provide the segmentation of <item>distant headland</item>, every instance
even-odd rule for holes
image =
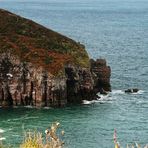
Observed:
[[[111,91],[110,78],[111,74],[111,70],[109,66],[107,66],[105,59],[98,59],[96,60],[90,59],[83,45],[73,40],[47,28],[32,21],[2,9],[0,9],[0,78],[0,106],[6,107],[13,106],[24,106],[29,105],[41,107],[47,106],[56,107],[60,107],[64,106],[68,104],[77,104],[82,103],[82,100],[87,100],[100,99],[96,94],[99,92],[103,94],[107,92]]]

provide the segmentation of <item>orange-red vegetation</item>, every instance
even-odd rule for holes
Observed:
[[[53,74],[58,74],[59,71],[63,69],[64,65],[67,63],[71,63],[86,67],[89,66],[89,58],[87,53],[83,45],[72,40],[56,32],[46,28],[30,20],[26,19],[14,14],[2,9],[0,9],[0,53],[4,53],[4,52],[8,53],[10,52],[15,55],[19,57],[21,61],[31,62],[35,66],[41,66]]]

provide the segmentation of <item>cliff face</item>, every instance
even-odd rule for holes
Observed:
[[[99,92],[104,93],[104,91],[111,91],[110,82],[110,68],[106,65],[106,61],[101,59],[96,61],[90,60],[84,46],[64,36],[57,33],[29,20],[16,15],[4,10],[0,10],[0,78],[0,105],[5,106],[21,105],[48,106],[58,106],[58,107],[66,105],[68,103],[80,103],[84,100],[91,100],[96,98],[96,93]]]

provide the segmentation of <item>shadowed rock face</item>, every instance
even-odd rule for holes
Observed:
[[[92,60],[90,60],[90,65],[91,65],[90,69],[88,68],[78,68],[70,66],[65,68],[67,80],[66,82],[67,88],[67,99],[68,103],[81,103],[83,99],[84,100],[89,100],[98,99],[100,98],[96,95],[97,93],[106,94],[106,93],[111,91],[111,87],[110,82],[111,71],[110,67],[106,65],[106,60],[104,59],[97,59],[96,61]]]
[[[77,104],[82,102],[82,100],[90,100],[97,99],[97,92],[103,93],[107,91],[111,91],[110,80],[110,68],[106,64],[102,64],[102,59],[95,61],[91,62],[91,66],[92,64],[91,70],[88,68],[83,68],[70,65],[65,67],[65,75],[56,77],[52,75],[48,72],[41,68],[36,68],[30,63],[26,63],[22,62],[14,56],[9,54],[2,54],[0,61],[0,105],[5,106],[14,106],[12,105],[19,106],[30,105],[42,107],[43,106],[50,106],[59,107],[64,106],[67,104]]]
[[[111,72],[110,67],[107,66],[105,60],[101,59],[95,61],[93,60],[89,60],[87,53],[84,48],[84,46],[79,44],[72,40],[35,23],[29,20],[20,17],[16,15],[6,11],[0,9],[0,76],[0,105],[5,107],[10,106],[21,106],[30,105],[42,107],[43,106],[47,106],[60,107],[73,103],[77,104],[82,102],[82,100],[91,100],[97,98],[96,93],[103,93],[107,91],[111,91],[110,80],[110,76]],[[42,40],[42,44],[37,43]]]
[[[93,75],[93,77],[95,81],[95,88],[97,91],[98,92],[102,93],[111,91],[110,78],[111,74],[111,70],[109,66],[107,66],[106,61],[105,59],[97,59],[96,61],[92,60],[91,61],[91,71]]]
[[[1,54],[0,65],[0,105],[5,106],[20,105],[24,106],[24,105],[45,106],[61,106],[66,104],[66,78],[62,76],[63,77],[56,77],[52,75],[44,69],[42,67],[38,68],[35,67],[30,63],[21,62],[18,58],[13,55],[9,54]]]
[[[85,68],[66,67],[65,69],[67,78],[66,82],[67,88],[67,99],[68,103],[81,103],[83,99],[84,100],[89,100],[94,99],[94,90],[93,92],[94,83],[90,70]]]

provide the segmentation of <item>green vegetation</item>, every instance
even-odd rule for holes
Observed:
[[[20,148],[62,148],[64,147],[64,143],[59,137],[64,135],[64,131],[61,131],[61,132],[59,135],[57,131],[58,130],[60,123],[58,122],[56,122],[51,125],[50,129],[46,129],[45,131],[45,135],[47,136],[42,136],[44,135],[40,132],[38,132],[32,131],[34,132],[28,131],[30,132],[25,132],[24,140],[23,141],[20,145]],[[140,145],[135,142],[134,144],[127,144],[127,147],[125,148],[143,148]],[[121,147],[118,141],[117,142],[116,132],[114,132],[114,138],[113,138],[114,140],[115,148],[122,148],[124,147]],[[0,144],[0,148],[12,148],[12,146],[4,146],[1,142]],[[144,148],[148,148],[148,145],[145,145]]]
[[[64,143],[59,137],[64,135],[64,131],[60,131],[62,132],[59,134],[57,132],[58,129],[60,124],[59,122],[56,122],[51,125],[50,129],[46,129],[45,132],[46,136],[42,136],[44,135],[40,132],[30,132],[30,131],[25,133],[24,139],[22,143],[20,144],[20,148],[62,148],[64,145]],[[11,148],[8,146],[4,146],[1,142],[0,147],[1,148]]]
[[[31,63],[35,66],[44,68],[53,74],[58,74],[59,71],[63,70],[65,64],[69,63],[80,67],[89,67],[89,58],[84,46],[67,37],[60,34],[34,22],[9,12],[5,10],[0,9],[0,35],[1,33],[0,40],[0,53],[4,53],[6,52],[16,56],[22,61],[26,61]],[[34,53],[37,53],[36,56],[34,56]]]

